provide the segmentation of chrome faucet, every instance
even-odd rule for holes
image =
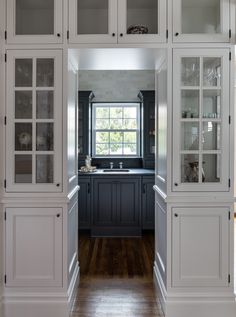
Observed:
[[[110,162],[110,169],[113,169],[113,162]]]
[[[122,169],[123,167],[123,162],[119,162],[119,168]]]

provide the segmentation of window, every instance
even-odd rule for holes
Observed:
[[[104,156],[134,156],[140,156],[140,103],[93,103],[92,108],[93,131],[92,132],[92,152],[93,156],[101,157]]]

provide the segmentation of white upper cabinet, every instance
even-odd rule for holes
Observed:
[[[231,33],[230,28],[230,0],[173,0],[173,41],[176,42],[230,42]]]
[[[6,177],[7,181],[6,188],[7,192],[62,192],[62,79],[62,58],[60,50],[8,50],[7,55],[7,98],[6,102],[7,106],[6,113]]]
[[[72,43],[141,43],[166,42],[166,1],[162,0],[98,0],[71,0],[69,3],[69,19],[70,41]]]
[[[10,43],[22,44],[27,43],[62,43],[62,0],[7,0],[7,42]]]
[[[229,191],[229,142],[230,136],[229,111],[230,107],[229,100],[229,74],[230,72],[229,49],[174,49],[173,70],[173,81],[175,84],[173,90],[173,191]]]

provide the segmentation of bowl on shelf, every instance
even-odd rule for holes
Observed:
[[[147,34],[148,32],[148,27],[144,25],[135,25],[137,24],[129,26],[127,30],[127,34]]]

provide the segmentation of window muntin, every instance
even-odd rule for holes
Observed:
[[[93,129],[92,136],[92,152],[93,156],[97,157],[110,156],[114,157],[127,156],[136,157],[140,155],[140,103],[93,103],[92,110]]]

